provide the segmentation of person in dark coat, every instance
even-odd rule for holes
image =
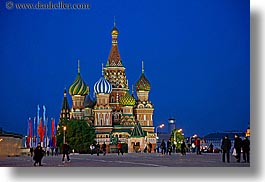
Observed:
[[[182,155],[186,155],[186,146],[185,141],[182,141],[181,146],[181,153]]]
[[[104,155],[106,155],[106,146],[105,141],[102,145],[103,156]]]
[[[41,165],[42,167],[41,161],[44,155],[44,150],[42,148],[40,143],[39,142],[37,146],[34,150],[34,155],[33,160],[35,160],[34,165],[35,167],[38,162],[40,167]]]
[[[33,147],[30,148],[30,152],[31,158],[33,155],[34,150]]]
[[[165,153],[166,148],[164,139],[162,139],[160,146],[161,150],[161,154],[164,155]]]
[[[213,144],[211,143],[209,147],[209,153],[213,153]]]
[[[236,154],[238,155],[235,156],[237,160],[237,162],[240,162],[241,156],[242,141],[242,139],[236,134],[235,136],[234,147],[236,150]]]
[[[250,162],[249,158],[250,156],[250,142],[248,138],[246,136],[242,142],[243,157],[244,162],[250,163],[248,162]]]
[[[67,142],[63,144],[62,149],[63,153],[63,157],[62,160],[64,164],[65,160],[64,162],[65,154],[67,157],[67,161],[70,162],[69,153],[70,155],[70,148],[68,144],[67,143]]]
[[[171,155],[172,149],[170,138],[167,142],[167,154]]]
[[[222,157],[222,161],[225,162],[225,154],[227,157],[227,161],[229,164],[230,160],[230,156],[231,142],[229,138],[227,137],[229,136],[225,136],[222,141],[221,150],[222,148],[222,154],[223,152]]]
[[[98,143],[97,142],[96,149],[97,156],[99,156],[100,150],[100,144]]]

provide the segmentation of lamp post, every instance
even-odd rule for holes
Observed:
[[[157,130],[158,128],[162,128],[166,125],[163,124],[159,124],[161,125],[156,126],[155,130],[156,136],[156,147],[157,145],[158,137]]]
[[[66,140],[65,142],[66,134],[66,126],[63,127],[64,135],[63,141],[65,144]]]

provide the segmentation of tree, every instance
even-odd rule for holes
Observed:
[[[172,131],[170,139],[172,144],[175,143],[176,145],[176,150],[179,151],[180,151],[181,147],[181,142],[184,141],[184,137],[182,131],[182,129],[176,129],[172,130]]]
[[[89,147],[91,144],[95,143],[95,130],[94,128],[89,126],[87,122],[88,121],[80,120],[64,120],[60,122],[59,127],[57,138],[57,146],[62,147],[64,135],[63,127],[66,126],[65,137],[66,142],[68,143],[72,151],[73,148],[75,152],[84,153],[88,153]]]

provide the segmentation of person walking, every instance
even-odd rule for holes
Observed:
[[[208,149],[209,153],[213,153],[213,144],[211,142],[210,145]]]
[[[117,144],[118,152],[118,156],[119,154],[120,152],[123,156],[123,152],[121,143],[120,142]]]
[[[244,162],[250,163],[248,162],[250,162],[249,158],[250,156],[250,142],[248,138],[246,136],[242,142],[243,157]]]
[[[33,154],[34,150],[32,146],[30,149],[30,154],[32,158],[33,156]]]
[[[41,165],[42,167],[41,161],[44,155],[44,150],[42,148],[40,143],[38,143],[38,144],[34,151],[34,155],[33,160],[35,160],[34,165],[35,167],[38,162],[40,167]]]
[[[162,139],[160,146],[161,150],[161,154],[164,155],[165,153],[166,148],[165,144],[166,146],[164,139]]]
[[[167,154],[171,155],[172,149],[170,138],[167,142]]]
[[[222,152],[223,153],[222,156],[222,161],[225,162],[225,154],[226,156],[228,164],[230,161],[230,156],[231,142],[227,135],[223,138],[221,146]]]
[[[96,149],[97,156],[99,156],[100,150],[100,144],[98,143],[97,142]]]
[[[200,155],[201,154],[200,147],[200,139],[197,137],[195,141],[196,151],[197,155]]]
[[[55,150],[55,156],[58,156],[59,154],[58,147],[56,145]]]
[[[151,153],[152,151],[152,145],[149,141],[148,146],[149,149],[148,150],[148,153]]]
[[[186,155],[186,146],[185,141],[182,141],[181,146],[181,153],[182,155]]]
[[[241,158],[241,153],[242,143],[242,139],[237,135],[239,134],[235,134],[234,148],[236,149],[236,154],[235,158],[237,159],[237,162],[240,162]]]
[[[46,151],[47,156],[49,156],[50,152],[50,148],[51,147],[47,146]]]
[[[106,153],[106,146],[105,141],[102,145],[103,154],[105,157]]]
[[[62,159],[63,163],[65,163],[64,159],[66,154],[67,158],[67,161],[70,162],[69,154],[70,152],[70,148],[68,144],[66,143],[68,142],[64,143],[62,147],[63,153],[63,158]]]

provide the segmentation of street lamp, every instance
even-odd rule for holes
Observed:
[[[157,134],[157,129],[159,128],[163,128],[164,126],[164,124],[159,124],[161,125],[156,126],[156,131],[155,129],[156,132],[156,136]]]
[[[156,136],[156,146],[157,144],[158,137],[157,130],[158,128],[162,128],[166,125],[163,124],[159,124],[161,125],[156,126],[155,130]]]
[[[66,135],[65,131],[66,133],[66,126],[63,127],[64,135],[63,141],[65,144],[66,140],[65,142]]]

